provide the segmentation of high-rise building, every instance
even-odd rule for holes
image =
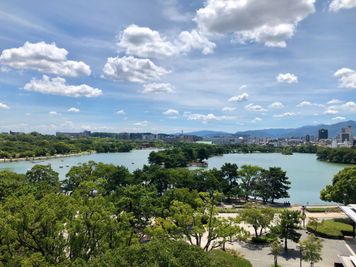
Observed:
[[[328,130],[323,128],[321,128],[320,130],[319,128],[318,137],[319,140],[324,139],[328,139]]]
[[[341,129],[341,142],[353,142],[352,129],[352,127],[350,126],[346,127]]]

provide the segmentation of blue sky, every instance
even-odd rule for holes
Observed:
[[[38,131],[51,134],[57,131],[80,131],[84,130],[118,132],[126,131],[175,132],[207,129],[233,132],[250,129],[293,127],[323,123],[332,123],[356,118],[356,0],[315,1],[311,0],[210,0],[204,1],[152,0],[108,1],[80,0],[74,1],[13,0],[0,2],[0,131]]]

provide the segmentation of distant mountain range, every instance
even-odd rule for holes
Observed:
[[[340,132],[342,127],[352,126],[356,134],[356,121],[348,120],[350,121],[346,121],[333,124],[324,124],[305,126],[297,128],[276,128],[256,130],[240,131],[235,133],[231,133],[220,131],[198,131],[187,133],[188,134],[196,135],[202,137],[211,137],[234,136],[232,135],[239,136],[262,137],[273,137],[277,138],[282,137],[302,137],[306,135],[318,136],[318,131],[320,128],[324,128],[328,130],[330,138],[335,138]]]

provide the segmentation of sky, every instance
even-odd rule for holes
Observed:
[[[105,0],[52,0],[5,0],[0,2],[0,131],[15,131],[53,133],[57,131],[154,132],[176,133],[181,131],[214,130],[233,132],[253,129],[276,128],[290,128],[323,123],[329,124],[356,118],[356,0],[193,0]]]

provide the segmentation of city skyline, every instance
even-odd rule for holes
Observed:
[[[54,1],[47,3],[38,0],[31,3],[24,1],[5,1],[0,4],[1,38],[0,49],[0,131],[38,131],[51,134],[57,131],[158,132],[186,132],[204,129],[234,132],[253,129],[276,128],[294,128],[306,125],[335,123],[340,121],[355,120],[356,108],[356,73],[354,44],[356,40],[356,29],[350,26],[356,24],[356,1],[324,1],[302,0],[290,2],[284,1],[229,1],[213,0],[190,3],[172,0],[166,1],[111,1],[99,2],[75,1]]]

